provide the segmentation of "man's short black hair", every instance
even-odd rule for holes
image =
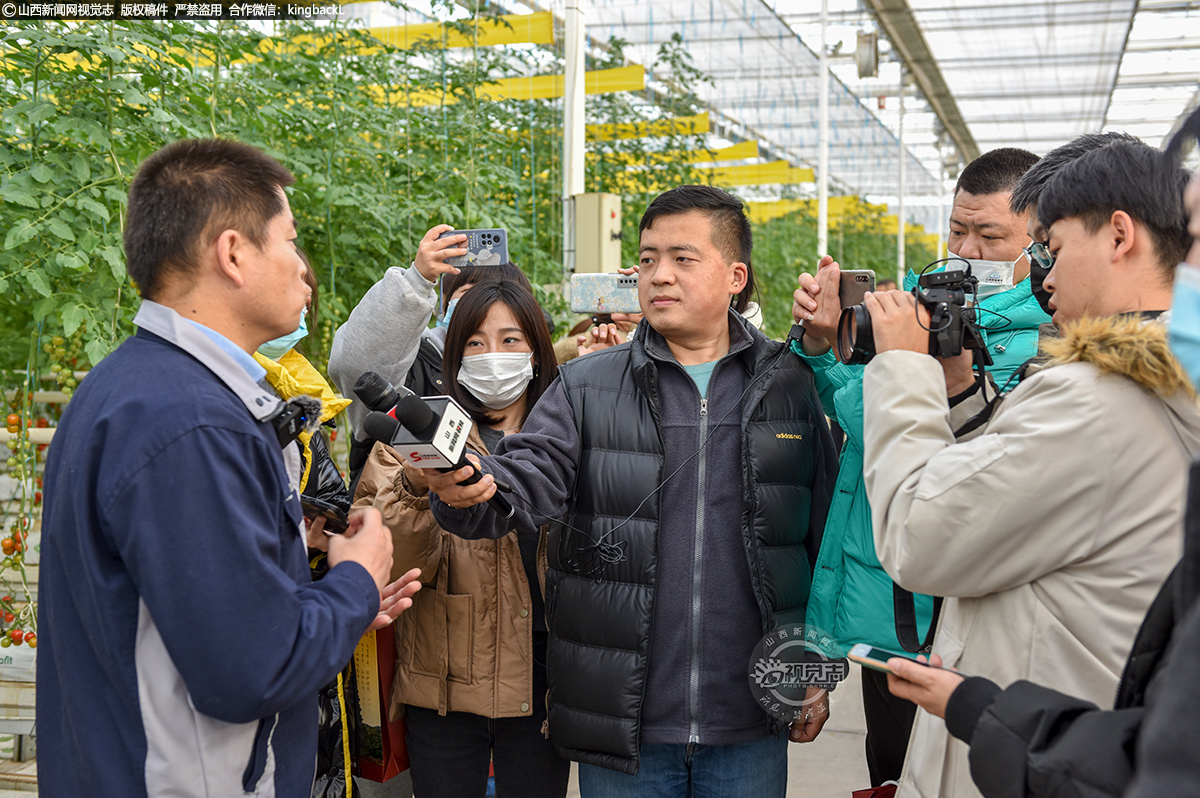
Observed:
[[[289,170],[256,148],[226,139],[182,140],[161,148],[143,162],[131,183],[124,239],[128,273],[146,299],[158,297],[169,274],[185,278],[196,268],[199,252],[224,230],[235,228],[260,248],[266,243],[269,222],[283,210],[282,189],[295,181]]]
[[[1079,218],[1089,232],[1095,232],[1110,220],[1114,212],[1122,210],[1149,230],[1160,265],[1170,274],[1192,245],[1183,198],[1190,175],[1176,160],[1140,141],[1117,141],[1083,155],[1063,167],[1046,185],[1038,201],[1038,220],[1048,230],[1055,221],[1067,218]]]
[[[984,153],[967,165],[959,175],[954,192],[955,197],[960,190],[976,196],[980,196],[1013,191],[1021,178],[1038,160],[1038,156],[1024,149],[1007,147],[993,150]]]
[[[1088,152],[1117,141],[1139,142],[1138,137],[1122,132],[1087,133],[1049,152],[1028,169],[1020,179],[1010,198],[1010,210],[1017,215],[1024,213],[1037,203],[1040,195],[1048,181],[1065,165],[1075,160]]]
[[[684,185],[664,192],[652,201],[640,221],[639,234],[649,228],[658,217],[677,215],[695,211],[708,217],[712,227],[711,241],[728,263],[743,262],[747,267],[747,283],[732,303],[735,311],[741,314],[749,305],[755,286],[751,262],[752,244],[752,231],[741,202],[734,196],[718,188],[701,185]]]

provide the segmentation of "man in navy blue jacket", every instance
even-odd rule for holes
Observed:
[[[351,533],[328,540],[330,573],[319,584],[310,581],[297,485],[300,461],[280,422],[294,410],[271,392],[251,354],[262,343],[293,331],[309,294],[295,244],[295,224],[283,189],[294,180],[283,166],[251,147],[228,141],[177,141],[144,161],[131,185],[125,239],[128,270],[145,299],[134,322],[140,329],[88,375],[65,412],[48,458],[40,594],[42,643],[37,684],[39,745],[44,763],[39,786],[43,796],[119,795],[124,796],[309,795],[315,766],[318,690],[347,662],[363,632],[391,622],[409,603],[411,575],[387,587],[392,542],[376,510],[352,518]]]

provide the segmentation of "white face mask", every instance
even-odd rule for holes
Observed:
[[[493,410],[501,410],[510,406],[524,393],[533,376],[532,353],[484,353],[463,358],[457,377],[459,383],[468,390],[486,407]]]
[[[1011,262],[965,259],[971,265],[971,273],[978,279],[977,294],[977,299],[982,300],[992,295],[1004,292],[1014,287],[1013,281],[1016,261]],[[948,268],[955,268],[952,262]]]

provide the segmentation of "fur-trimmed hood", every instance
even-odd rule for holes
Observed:
[[[1064,326],[1061,338],[1042,342],[1041,350],[1048,359],[1044,367],[1080,362],[1091,364],[1103,374],[1124,377],[1159,398],[1179,439],[1194,451],[1200,444],[1200,409],[1195,388],[1184,370],[1170,350],[1168,343],[1168,333],[1164,317],[1149,321],[1136,315],[1104,318],[1086,318]]]
[[[1060,338],[1043,341],[1040,347],[1047,360],[1044,367],[1076,362],[1091,363],[1102,373],[1123,376],[1160,397],[1167,398],[1182,393],[1195,400],[1196,394],[1190,379],[1169,348],[1167,330],[1164,324],[1146,320],[1135,315],[1101,318],[1085,318],[1064,326]]]

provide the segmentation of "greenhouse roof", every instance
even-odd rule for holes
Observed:
[[[818,58],[813,48],[766,5],[748,0],[657,0],[651,3],[634,0],[588,0],[586,15],[589,37],[602,42],[614,37],[630,42],[625,52],[633,60],[651,66],[660,45],[676,34],[683,40],[697,67],[713,79],[697,92],[719,118],[717,129],[730,139],[754,138],[764,145],[764,157],[790,159],[798,165],[815,165],[818,160]],[[873,110],[836,77],[830,83],[830,173],[836,184],[868,195],[892,191],[897,182],[899,143],[896,134],[879,120]],[[931,193],[936,187],[935,175],[910,155],[906,181],[915,193]]]
[[[893,59],[905,59],[919,89],[928,97],[930,85],[943,87],[952,108],[938,108],[922,98],[906,124],[906,139],[924,163],[969,161],[976,153],[953,144],[964,137],[980,152],[1003,146],[1018,146],[1042,154],[1085,132],[1124,130],[1159,146],[1176,120],[1200,100],[1200,2],[1189,0],[877,0],[830,0],[832,41],[847,42],[859,28],[877,26],[892,39]],[[819,29],[819,7],[811,0],[774,0],[773,9],[804,37],[812,38]],[[898,63],[878,79],[859,80],[852,64],[834,64],[834,70],[859,96],[896,92]],[[886,124],[895,126],[895,113],[881,114]]]
[[[830,0],[827,35],[830,69],[830,189],[893,202],[898,192],[900,85],[904,75],[905,194],[913,205],[931,207],[944,200],[958,168],[984,150],[1015,145],[1042,154],[1082,133],[1101,130],[1126,130],[1158,146],[1181,116],[1200,102],[1200,0]],[[678,35],[697,68],[713,79],[696,91],[709,111],[715,147],[747,141],[759,142],[759,163],[785,161],[796,167],[814,167],[818,161],[820,0],[582,0],[590,45],[601,49],[613,38],[624,40],[627,59],[645,67],[648,95],[668,87],[653,65],[661,45]],[[880,33],[878,75],[860,78],[854,55],[859,34]],[[566,0],[509,0],[505,7],[515,14],[549,10],[561,20]],[[798,192],[811,197],[816,187],[802,183]]]

